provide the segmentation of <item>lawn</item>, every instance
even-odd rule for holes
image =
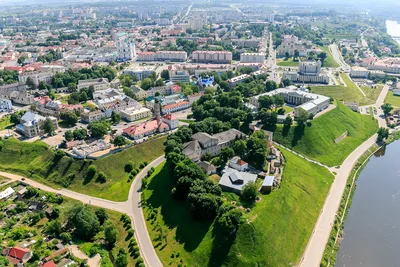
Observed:
[[[283,108],[285,110],[285,114],[286,114],[290,113],[294,111],[294,108],[290,106],[286,105],[284,105]]]
[[[299,263],[323,204],[333,178],[329,171],[324,168],[309,162],[287,151],[283,151],[287,163],[285,167],[281,187],[268,195],[262,195],[260,200],[250,212],[244,215],[247,222],[240,227],[236,239],[230,242],[219,238],[219,233],[213,230],[213,222],[197,222],[192,220],[185,203],[178,203],[171,196],[172,183],[168,167],[163,164],[158,166],[142,196],[148,202],[144,209],[145,218],[156,215],[155,222],[146,221],[150,236],[158,254],[164,266],[286,266],[291,266]],[[153,213],[147,205],[150,204],[153,208]]]
[[[36,180],[45,184],[56,188],[63,187],[92,196],[103,198],[115,201],[124,201],[127,199],[131,181],[128,180],[128,174],[124,172],[124,166],[130,159],[138,168],[141,162],[147,161],[149,163],[164,153],[164,148],[163,144],[167,137],[153,139],[120,152],[95,161],[91,160],[76,160],[66,156],[58,158],[55,154],[45,143],[38,141],[31,143],[24,143],[14,139],[3,140],[4,146],[0,153],[0,169],[11,172],[18,173]],[[96,166],[98,172],[103,171],[107,175],[107,180],[104,184],[96,181],[95,177],[89,177],[87,169],[92,164]]]
[[[375,89],[369,86],[362,86],[360,87],[367,96],[368,99],[370,99],[375,103],[381,92],[383,88],[383,86],[382,84],[378,84]]]
[[[375,103],[378,95],[382,88],[372,89],[375,90],[379,90],[379,92],[363,92],[368,96],[364,97],[360,90],[351,80],[347,75],[342,73],[341,76],[345,83],[346,83],[347,87],[341,85],[315,86],[311,86],[312,92],[319,94],[325,95],[336,99],[341,101],[352,102],[357,102],[360,106],[367,105]]]
[[[2,184],[8,181],[9,179],[0,175],[0,184]]]
[[[6,116],[0,119],[0,130],[3,130],[12,128],[13,124],[13,123],[10,122],[10,116]]]
[[[334,59],[329,49],[329,47],[323,46],[318,47],[321,48],[327,54],[327,58],[325,59],[323,67],[331,68],[335,68],[339,67],[339,65]]]
[[[389,91],[385,99],[385,103],[387,103],[391,104],[391,105],[396,107],[400,107],[400,96],[394,96],[392,91]]]
[[[304,131],[297,127],[293,126],[289,129],[279,125],[274,132],[274,140],[279,143],[296,151],[310,158],[330,166],[335,166],[340,165],[349,154],[357,147],[371,136],[378,130],[377,123],[370,116],[357,113],[352,111],[341,103],[336,101],[337,108],[336,108],[312,121],[310,127],[305,127]],[[334,140],[347,131],[349,135],[340,142],[336,144]]]
[[[293,61],[293,58],[287,58],[289,59],[283,58],[285,59],[279,59],[277,60],[277,64],[278,66],[291,67],[297,67],[299,64],[299,60],[295,61]]]

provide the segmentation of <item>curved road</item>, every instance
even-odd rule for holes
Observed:
[[[135,230],[135,237],[139,245],[141,255],[146,265],[150,267],[161,267],[162,265],[151,242],[147,229],[144,216],[141,207],[141,202],[140,198],[141,192],[141,181],[147,174],[148,170],[152,167],[156,167],[162,163],[165,159],[163,155],[153,161],[138,173],[131,185],[127,201],[123,202],[116,202],[86,195],[65,189],[55,189],[25,177],[10,173],[0,171],[0,175],[10,179],[8,183],[14,181],[20,181],[24,178],[24,183],[48,192],[56,193],[91,205],[124,213],[130,216],[132,220],[132,226]]]

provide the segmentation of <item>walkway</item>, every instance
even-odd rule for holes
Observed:
[[[300,266],[309,267],[319,266],[327,243],[329,239],[331,230],[336,216],[336,213],[339,207],[348,178],[355,164],[362,155],[376,142],[377,134],[375,134],[362,144],[349,155],[339,168],[335,169],[336,175],[324,204],[323,208],[317,221],[312,235],[309,241],[300,264]],[[377,108],[377,113],[375,116],[378,121],[379,127],[387,127],[386,122],[382,115],[384,115],[380,107],[384,102],[384,100],[389,89],[389,85],[385,85],[380,94],[375,104],[370,106]]]
[[[48,192],[56,193],[91,205],[124,213],[130,216],[132,220],[132,226],[135,230],[135,237],[139,245],[141,255],[146,265],[150,267],[161,267],[162,265],[151,242],[147,229],[144,216],[141,207],[140,192],[142,179],[147,175],[148,170],[152,167],[156,167],[162,163],[165,159],[163,155],[146,166],[142,171],[138,173],[131,185],[127,201],[123,202],[115,202],[86,195],[65,189],[56,189],[19,175],[0,171],[0,175],[9,179],[8,183],[15,181],[20,181],[24,183]]]
[[[300,266],[309,267],[320,266],[320,262],[323,256],[324,251],[330,235],[331,229],[335,219],[337,210],[338,210],[347,181],[347,179],[351,172],[355,164],[362,155],[376,142],[377,134],[375,134],[362,144],[348,156],[341,166],[336,171],[337,174],[332,184],[329,192],[324,204],[323,208],[317,221],[312,235],[307,246],[301,262]]]

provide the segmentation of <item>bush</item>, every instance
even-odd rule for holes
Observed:
[[[97,167],[94,165],[90,165],[88,169],[88,174],[89,176],[94,177],[94,175],[95,175],[97,171]]]
[[[90,255],[91,256],[92,256],[96,255],[99,251],[98,247],[95,245],[93,245],[90,249],[89,251]]]
[[[105,173],[103,172],[101,172],[98,174],[97,181],[101,183],[105,183],[107,181],[107,177]]]
[[[125,165],[124,170],[125,168],[125,172],[130,173],[134,168],[134,163],[132,161],[128,161]]]

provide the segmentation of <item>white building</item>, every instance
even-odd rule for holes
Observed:
[[[363,67],[362,67],[355,66],[351,68],[350,76],[353,78],[359,78],[368,79],[369,74],[369,70]]]
[[[186,61],[187,59],[187,53],[184,51],[157,51],[155,54],[155,60],[160,61]]]
[[[19,75],[19,82],[23,84],[27,84],[26,83],[29,78],[37,87],[41,81],[43,81],[47,84],[50,84],[52,79],[53,73],[52,71],[46,70],[39,70],[37,71],[32,71],[21,73]]]
[[[192,54],[192,62],[199,63],[223,63],[230,64],[232,60],[232,53],[228,51],[194,51]]]
[[[91,111],[87,110],[86,110],[80,114],[81,117],[81,121],[85,123],[88,123],[95,120],[99,120],[107,115],[100,110]]]
[[[329,82],[329,77],[326,73],[321,74],[321,65],[320,61],[303,61],[299,63],[298,72],[284,72],[283,75],[283,79],[287,79],[293,82],[298,83],[321,83],[328,84]]]
[[[83,88],[88,88],[93,85],[94,91],[105,90],[109,88],[110,86],[110,84],[107,78],[98,78],[100,79],[96,79],[80,80],[78,82],[77,89],[79,90]]]
[[[11,197],[15,192],[15,190],[13,188],[9,187],[7,188],[3,191],[0,192],[0,200],[7,199]]]
[[[125,69],[123,73],[128,75],[135,76],[136,76],[139,81],[149,77],[154,71],[154,66],[137,66],[139,67],[129,68]]]
[[[240,157],[236,156],[229,160],[229,165],[230,167],[235,169],[239,171],[244,171],[249,168],[248,163],[242,160],[241,159]]]
[[[8,99],[0,99],[0,112],[5,111],[11,111],[12,109],[12,101]]]
[[[120,113],[122,118],[125,120],[130,122],[139,120],[153,116],[151,110],[145,107],[135,108],[137,107],[132,107],[121,111]]]
[[[44,132],[42,128],[43,125],[45,121],[49,118],[52,122],[56,130],[58,127],[58,122],[56,118],[51,116],[49,116],[45,117],[32,112],[28,111],[21,117],[20,122],[21,123],[16,126],[17,131],[18,131],[23,134],[27,137],[29,138],[40,135]]]
[[[258,99],[262,96],[266,96],[281,95],[285,102],[296,106],[294,113],[296,118],[300,107],[309,113],[314,115],[328,107],[330,103],[330,98],[326,96],[316,94],[307,92],[306,89],[302,88],[300,89],[295,86],[290,86],[285,88],[281,88],[268,92],[255,96],[251,97],[249,103],[258,108],[259,108],[259,104]]]
[[[189,101],[181,101],[176,103],[168,104],[162,107],[162,113],[166,114],[167,113],[171,113],[186,109],[191,107],[191,105]]]
[[[264,62],[266,55],[265,53],[242,53],[240,56],[240,62],[243,63],[264,63]]]
[[[136,57],[135,43],[129,38],[127,37],[123,38],[119,38],[117,42],[117,50],[118,56],[117,54],[117,59],[121,61],[127,61],[131,60]]]
[[[166,114],[160,119],[169,126],[170,130],[172,130],[178,128],[179,124],[179,121],[176,116],[170,113]]]
[[[155,53],[153,52],[141,52],[138,54],[137,61],[155,61]]]

